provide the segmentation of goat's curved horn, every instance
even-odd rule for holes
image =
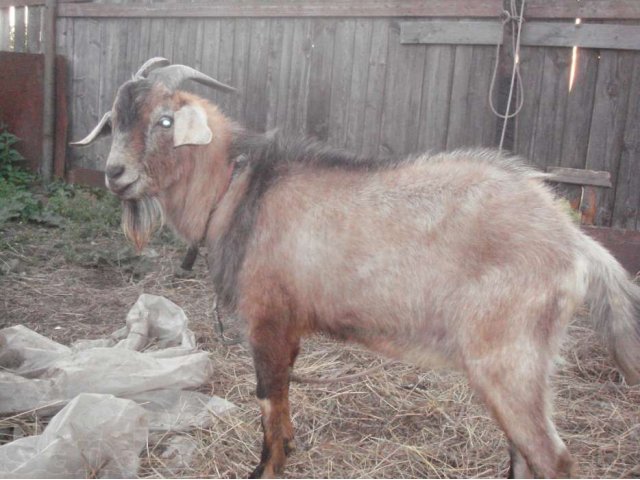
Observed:
[[[106,112],[99,122],[95,127],[86,137],[79,141],[75,142],[70,142],[70,145],[75,146],[85,146],[90,144],[98,138],[102,134],[104,129],[109,127],[108,125],[110,121],[111,117],[111,111]]]
[[[234,92],[236,89],[210,77],[190,67],[183,65],[171,65],[156,69],[148,75],[149,80],[157,80],[161,82],[171,90],[176,89],[182,81],[190,79],[210,87],[229,92]]]
[[[135,79],[146,78],[151,71],[161,67],[164,67],[170,65],[170,61],[162,57],[153,57],[145,62],[139,69],[134,76]]]

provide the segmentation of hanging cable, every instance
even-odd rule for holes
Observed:
[[[494,104],[494,92],[500,56],[501,43],[496,44],[496,58],[489,91],[489,104],[492,111],[497,117],[503,119],[499,150],[503,150],[508,120],[517,116],[521,110],[524,104],[524,94],[522,91],[522,84],[519,64],[521,31],[524,20],[524,12],[526,0],[521,0],[520,13],[517,12],[516,0],[510,0],[510,11],[503,11],[503,24],[511,23],[516,25],[515,33],[512,37],[513,67],[511,76],[509,93],[507,99],[507,104],[504,115],[498,111]],[[516,108],[514,112],[510,113],[515,87],[516,79],[520,87],[517,90]]]

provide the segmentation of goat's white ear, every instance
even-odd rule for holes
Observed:
[[[198,105],[185,105],[174,113],[174,147],[185,145],[205,145],[210,143],[213,136],[207,122],[207,116],[205,110]]]

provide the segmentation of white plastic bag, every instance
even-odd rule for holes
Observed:
[[[53,418],[41,435],[22,438],[6,445],[0,447],[0,478],[89,478],[98,476],[100,478],[135,478],[139,463],[139,454],[146,444],[148,433],[147,413],[132,400],[119,399],[111,395],[81,394],[72,401]]]
[[[85,392],[111,394],[124,397],[152,390],[196,388],[206,382],[212,373],[212,367],[206,352],[196,350],[194,335],[187,327],[187,319],[181,308],[163,297],[142,294],[127,315],[127,327],[114,332],[109,339],[94,341],[83,341],[70,348],[59,344],[20,325],[0,330],[0,414],[11,414],[49,406],[60,408],[77,395]],[[151,349],[140,351],[151,345]]]

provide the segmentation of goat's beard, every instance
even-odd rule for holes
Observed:
[[[139,199],[123,201],[122,224],[123,231],[125,235],[134,245],[138,253],[142,251],[149,242],[154,232],[164,225],[164,215],[162,207],[157,197],[145,196]]]

